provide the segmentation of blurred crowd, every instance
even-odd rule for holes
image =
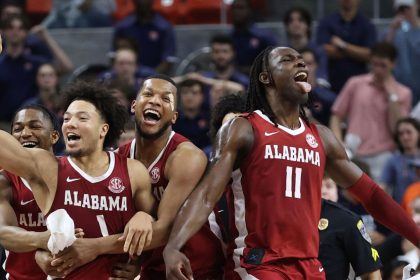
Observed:
[[[211,150],[210,130],[212,109],[222,97],[231,94],[246,95],[249,79],[250,67],[256,56],[267,47],[278,45],[279,38],[254,23],[252,13],[255,1],[235,0],[227,6],[232,25],[229,32],[218,34],[208,39],[209,60],[203,69],[176,76],[172,72],[175,61],[176,41],[173,23],[182,23],[192,16],[185,8],[179,7],[176,15],[161,7],[152,0],[53,0],[49,14],[35,27],[29,23],[24,0],[1,0],[0,5],[0,29],[3,40],[3,52],[0,56],[0,127],[8,132],[14,112],[23,105],[42,104],[61,118],[63,114],[60,89],[64,85],[62,77],[74,72],[74,66],[68,55],[49,33],[49,29],[62,28],[113,27],[111,66],[107,69],[96,69],[95,74],[77,78],[103,81],[111,89],[121,103],[130,111],[131,103],[146,77],[158,73],[170,74],[179,87],[178,119],[173,127],[175,131],[185,136],[210,156]],[[294,7],[284,12],[283,22],[288,46],[300,52],[309,70],[308,82],[312,85],[311,97],[306,112],[311,120],[330,127],[338,139],[345,145],[349,157],[376,180],[415,220],[420,227],[420,82],[418,75],[420,71],[420,5],[414,0],[394,0],[395,15],[385,32],[380,34],[370,20],[360,12],[360,0],[338,0],[338,11],[319,20],[314,30],[311,12],[301,7]],[[362,217],[372,243],[381,256],[383,279],[401,279],[403,267],[409,263],[417,267],[420,254],[416,247],[379,224],[348,194],[340,192],[335,200]],[[135,126],[132,120],[115,148],[133,138]],[[63,153],[62,144],[56,152]],[[200,17],[198,12],[193,16]]]

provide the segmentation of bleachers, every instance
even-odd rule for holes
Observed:
[[[111,48],[112,28],[96,28],[94,29],[61,29],[51,30],[51,34],[60,44],[70,57],[76,67],[86,64],[108,64],[107,54]],[[215,24],[213,25],[179,25],[175,27],[176,38],[177,42],[177,52],[176,54],[181,62],[187,55],[194,51],[207,46],[210,38],[215,33],[226,32],[231,28],[230,25],[223,25]],[[259,23],[258,26],[270,29],[277,37],[280,44],[285,43],[285,36],[283,23],[277,22],[271,22],[269,23]],[[375,22],[379,34],[383,34],[383,31],[389,23],[389,19],[381,20]]]

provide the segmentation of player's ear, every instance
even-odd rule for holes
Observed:
[[[53,130],[53,131],[50,136],[50,140],[52,145],[55,145],[58,141],[60,137],[60,133],[56,130]]]
[[[133,100],[131,104],[130,112],[133,114],[135,113],[136,100]]]
[[[264,71],[259,74],[259,81],[265,85],[267,85],[267,86],[271,84],[271,78],[268,72],[266,71]]]
[[[101,127],[100,136],[104,138],[105,138],[106,134],[107,134],[109,129],[109,125],[106,123],[104,123]]]
[[[178,117],[178,113],[179,112],[175,111],[171,120],[171,123],[174,124],[175,124],[176,121]]]

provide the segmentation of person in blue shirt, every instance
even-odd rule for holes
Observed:
[[[381,182],[387,189],[394,199],[399,203],[401,203],[404,193],[408,186],[418,180],[415,169],[410,166],[410,162],[416,159],[420,159],[420,123],[414,118],[407,117],[401,119],[397,122],[394,137],[396,143],[399,151],[395,152],[385,165],[381,177]]]
[[[370,49],[375,43],[377,38],[375,26],[364,16],[359,11],[360,0],[339,0],[339,11],[322,19],[319,23],[317,34],[317,44],[323,46],[328,58],[328,73],[332,91],[338,93],[349,78],[355,75],[363,74],[367,72],[367,63],[370,57]]]
[[[205,71],[201,72],[202,75],[208,78],[223,80],[227,80],[232,81],[238,83],[247,88],[249,83],[249,78],[247,75],[243,74],[236,69],[235,60],[236,53],[235,52],[234,43],[230,37],[222,34],[219,34],[212,37],[210,41],[211,52],[210,54],[213,71]]]
[[[288,46],[295,49],[300,52],[304,49],[312,49],[316,53],[317,61],[317,69],[316,74],[317,82],[325,87],[331,87],[328,80],[327,57],[325,51],[322,47],[317,45],[311,38],[312,34],[312,19],[311,15],[309,11],[302,7],[295,7],[288,10],[284,16],[283,21],[286,30],[287,42]]]
[[[308,68],[308,83],[312,85],[312,90],[310,96],[310,102],[309,106],[310,114],[315,120],[324,125],[328,126],[331,114],[331,108],[336,98],[336,94],[328,89],[321,85],[316,78],[316,75],[319,63],[319,58],[314,50],[310,48],[305,48],[300,51],[304,61]]]
[[[172,25],[160,15],[153,11],[152,7],[153,3],[153,0],[133,0],[135,8],[135,13],[116,25],[113,38],[114,45],[121,38],[126,38],[133,39],[138,44],[138,63],[155,69],[158,73],[168,73],[172,64],[175,60],[175,35]]]
[[[130,48],[120,48],[115,51],[112,63],[112,68],[104,72],[99,75],[98,80],[105,81],[109,81],[118,80],[132,87],[135,92],[138,92],[142,85],[144,79],[156,73],[152,68],[142,65],[138,65],[137,60],[137,55],[135,50]]]
[[[189,79],[182,82],[178,85],[179,91],[179,115],[177,121],[173,126],[173,130],[189,139],[196,146],[201,149],[205,148],[210,145],[209,126],[210,117],[208,111],[203,108],[205,97],[203,90],[205,86],[198,81]]]
[[[418,63],[420,59],[420,18],[418,12],[417,13],[418,7],[415,0],[394,0],[394,6],[396,9],[396,14],[389,27],[386,39],[394,44],[397,49],[399,54],[394,71],[395,76],[397,80],[410,88],[413,94],[413,106],[417,104],[420,100],[420,79],[417,77],[420,70],[420,64]]]
[[[251,19],[252,13],[250,0],[235,0],[231,5],[231,11],[233,28],[229,35],[232,39],[236,55],[236,65],[241,72],[247,75],[254,60],[259,53],[269,46],[277,46],[277,40],[274,35],[269,32],[270,31],[255,26]]]
[[[52,52],[45,42],[36,34],[31,31],[27,36],[25,44],[25,53],[38,56],[42,56],[46,59],[52,60],[53,56]],[[23,2],[18,0],[2,0],[0,7],[0,20],[1,22],[5,21],[7,17],[14,16],[25,16],[24,8],[23,6]]]

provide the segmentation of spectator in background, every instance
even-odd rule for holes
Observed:
[[[45,43],[37,35],[30,31],[27,36],[25,44],[25,53],[34,55],[41,56],[47,59],[52,59],[53,57],[51,51]],[[14,16],[26,16],[24,11],[23,2],[18,0],[2,0],[0,7],[0,22],[4,22],[7,17]]]
[[[25,105],[39,104],[45,107],[55,114],[57,117],[61,117],[63,113],[61,106],[61,101],[59,93],[59,80],[58,74],[54,66],[50,63],[46,63],[41,65],[38,69],[36,77],[36,82],[38,90],[38,94],[34,97],[27,100],[24,104]]]
[[[37,92],[36,81],[36,74],[40,65],[48,62],[46,59],[25,53],[25,45],[28,29],[28,24],[25,18],[20,16],[11,16],[6,19],[2,26],[3,33],[6,43],[5,52],[0,58],[0,89],[1,93],[0,100],[1,107],[0,114],[0,122],[9,122],[13,114],[21,104],[29,98],[36,96]],[[70,60],[54,39],[48,34],[44,28],[37,26],[36,31],[44,40],[53,52],[53,63],[59,72],[65,73],[71,70],[73,66]]]
[[[186,137],[195,145],[199,148],[203,149],[210,145],[209,130],[209,122],[210,118],[208,110],[203,110],[203,106],[205,98],[204,89],[204,85],[196,80],[186,80],[178,85],[179,91],[179,115],[177,120],[173,127],[174,131]]]
[[[390,42],[394,43],[400,54],[397,60],[394,72],[397,80],[410,88],[413,93],[413,105],[417,104],[420,100],[420,80],[418,77],[418,73],[420,73],[420,64],[418,63],[420,60],[420,19],[417,10],[418,7],[415,0],[394,0],[394,6],[396,10],[396,14],[388,29],[387,40]]]
[[[231,12],[233,29],[230,34],[233,41],[234,48],[236,55],[236,64],[241,72],[248,75],[251,65],[258,54],[269,46],[277,46],[277,41],[273,35],[266,30],[256,27],[251,19],[252,15],[251,0],[235,0],[231,5]]]
[[[211,52],[210,54],[213,71],[208,71],[202,72],[203,76],[214,79],[223,80],[227,80],[232,81],[238,83],[247,88],[249,83],[249,77],[243,74],[236,69],[235,62],[235,51],[234,44],[232,40],[229,36],[219,34],[212,37],[210,41]]]
[[[396,259],[393,259],[388,265],[384,266],[383,273],[383,280],[401,280],[403,275],[403,269],[408,263],[408,262]]]
[[[409,166],[413,169],[416,175],[416,179],[412,184],[407,187],[403,195],[401,203],[402,207],[406,210],[409,215],[412,215],[413,213],[412,203],[416,197],[420,196],[420,159],[414,159],[409,162]]]
[[[385,42],[376,44],[372,49],[370,62],[371,68],[370,73],[356,76],[349,79],[343,89],[337,97],[332,108],[332,114],[330,122],[331,129],[339,140],[345,143],[345,146],[360,159],[369,165],[373,179],[379,182],[382,170],[385,164],[391,156],[395,148],[393,136],[398,119],[407,116],[411,108],[411,90],[395,80],[392,74],[395,60],[397,56],[397,52],[393,45]],[[341,124],[345,120],[347,124],[347,130],[345,138],[341,129]]]
[[[134,49],[128,48],[121,48],[116,50],[114,56],[112,64],[112,69],[100,74],[99,80],[105,81],[118,80],[132,87],[134,91],[138,91],[143,83],[143,79],[151,75],[155,74],[155,72],[152,68],[145,66],[138,65],[137,60],[137,55]]]
[[[418,121],[412,118],[404,118],[397,121],[396,130],[394,134],[394,138],[399,151],[395,152],[392,157],[388,160],[383,169],[380,182],[384,185],[388,191],[397,202],[401,203],[403,195],[408,186],[418,179],[414,169],[410,166],[410,162],[415,159],[420,159],[420,125]]]
[[[71,0],[73,1],[65,0],[54,0],[51,10],[49,14],[42,23],[42,25],[49,29],[58,28],[77,28],[100,27],[105,27],[112,26],[112,14],[116,9],[116,4],[114,0]]]
[[[367,72],[366,63],[370,57],[370,49],[374,44],[376,40],[376,31],[374,25],[365,17],[359,11],[360,0],[339,0],[339,11],[331,15],[326,17],[320,21],[317,32],[317,44],[323,46],[328,57],[328,71],[331,88],[334,92],[338,93],[349,78],[355,75],[363,74]]]
[[[338,199],[338,191],[336,183],[330,177],[324,177],[321,190],[322,202],[320,220],[318,226],[320,237],[320,241],[319,258],[325,271],[327,280],[346,279],[354,279],[355,276],[361,276],[362,279],[380,279],[380,273],[381,263],[378,252],[372,247],[371,240],[365,227],[359,216],[337,203]]]
[[[328,80],[327,57],[324,50],[322,46],[318,46],[311,40],[312,28],[311,30],[312,22],[312,18],[310,13],[305,9],[301,7],[295,7],[288,10],[283,18],[283,22],[286,29],[287,41],[287,45],[295,49],[299,52],[302,52],[303,49],[312,49],[316,54],[317,60],[317,64],[316,77],[319,84],[325,87],[331,87]]]
[[[169,22],[152,10],[153,0],[132,0],[135,7],[135,13],[116,25],[113,40],[114,43],[121,38],[126,38],[131,39],[136,42],[139,47],[138,51],[139,55],[137,58],[138,63],[155,69],[159,73],[168,73],[175,58],[175,36],[173,28]]]
[[[336,97],[336,94],[321,85],[318,84],[319,79],[316,79],[319,58],[314,50],[309,48],[305,48],[300,50],[304,61],[308,68],[308,83],[311,85],[312,89],[310,96],[310,102],[309,107],[310,113],[307,114],[320,123],[328,126],[330,118],[332,105]]]

